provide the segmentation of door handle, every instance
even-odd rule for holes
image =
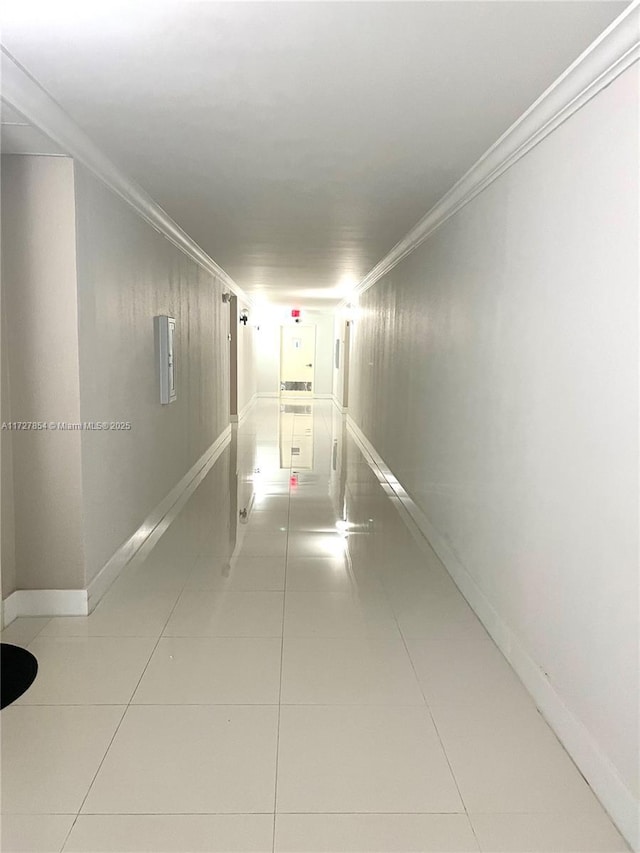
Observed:
[[[307,364],[304,366],[311,367],[313,366],[312,363],[308,363],[310,364]]]

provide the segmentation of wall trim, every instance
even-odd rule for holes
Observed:
[[[53,590],[43,589],[33,589],[29,590],[16,590],[3,602],[4,622],[4,628],[18,617],[49,616],[78,616],[87,615],[87,590],[79,589]]]
[[[2,602],[2,622],[4,628],[20,616],[85,616],[91,613],[101,599],[126,566],[146,558],[155,545],[218,459],[230,441],[232,429],[230,424],[216,440],[151,512],[136,531],[119,547],[90,583],[87,589],[51,590],[16,590]]]
[[[348,412],[348,407],[343,406],[336,395],[332,393],[331,398],[334,404],[340,412],[340,413],[345,414]]]
[[[640,58],[640,1],[635,0],[537,99],[398,243],[369,272],[359,283],[350,297],[343,300],[337,308],[345,306],[371,287],[421,244],[442,225],[542,141]]]
[[[410,496],[351,416],[347,414],[347,427],[379,482],[392,491],[399,500],[392,502],[414,535],[418,534],[435,551],[463,595],[531,695],[538,708],[622,834],[634,850],[640,850],[640,804],[621,778],[616,768],[592,737],[585,725],[572,713],[538,665],[523,646],[519,638],[503,620],[452,549],[431,523],[427,516]]]
[[[314,399],[329,399],[329,400],[333,399],[333,394],[331,393],[314,393],[313,396]]]
[[[110,189],[127,203],[157,231],[230,290],[252,306],[252,300],[214,260],[138,185],[121,171],[80,128],[48,93],[11,55],[4,47],[0,47],[0,70],[1,88],[0,93],[2,100],[25,117],[31,124],[41,130],[73,158],[84,165]]]
[[[237,416],[238,422],[242,420],[248,413],[249,411],[255,404],[257,402],[258,396],[257,392],[255,392],[250,399],[245,405]]]
[[[166,530],[186,501],[204,478],[230,441],[232,429],[229,424],[221,434],[151,512],[136,531],[120,546],[89,584],[87,591],[88,595],[88,613],[92,612],[100,600],[125,567],[139,552],[144,545],[144,550],[139,556],[143,560],[160,537]]]
[[[18,597],[15,591],[2,601],[2,606],[0,610],[0,629],[4,630],[12,622],[17,618],[18,612]]]
[[[280,393],[278,392],[258,392],[257,395],[258,398],[278,398],[280,397]]]

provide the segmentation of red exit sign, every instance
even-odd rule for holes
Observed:
[[[292,308],[291,313],[292,318],[299,318],[300,316],[300,309],[293,309]]]

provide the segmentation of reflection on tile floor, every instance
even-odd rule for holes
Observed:
[[[129,566],[89,618],[19,619],[3,633],[3,640],[28,646],[41,662],[39,678],[19,702],[2,712],[2,850],[92,853],[205,853],[243,851],[390,853],[394,851],[614,853],[628,849],[519,682],[425,542],[416,541],[347,432],[343,418],[327,400],[292,408],[266,399],[256,405],[234,433],[232,442],[148,557]]]

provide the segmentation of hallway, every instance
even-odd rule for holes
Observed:
[[[640,0],[441,0],[350,2],[187,0],[134,4],[6,1],[0,14],[1,283],[0,292],[1,853],[461,853],[640,853],[640,432],[639,428]]]
[[[92,853],[277,851],[291,853],[448,851],[610,853],[628,848],[533,702],[371,460],[364,455],[333,402],[260,399],[235,429],[230,443],[154,547],[144,546],[89,617],[18,618],[3,633],[3,640],[25,644],[39,659],[40,673],[32,688],[3,714],[3,849]]]

